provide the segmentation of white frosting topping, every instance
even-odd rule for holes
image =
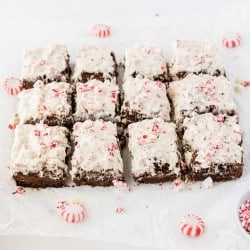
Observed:
[[[208,168],[215,164],[221,165],[226,164],[238,164],[242,163],[242,148],[239,144],[241,143],[242,139],[242,130],[238,124],[236,123],[238,118],[237,116],[230,117],[226,117],[222,115],[215,116],[210,113],[199,115],[190,118],[185,118],[183,125],[186,129],[184,133],[183,140],[183,145],[187,144],[191,146],[192,150],[196,152],[197,156],[194,161],[200,164],[197,168]],[[189,165],[193,153],[186,152],[185,155],[186,163]]]
[[[204,112],[210,106],[214,106],[216,110],[223,111],[230,111],[236,109],[236,105],[233,99],[233,92],[232,85],[224,76],[214,77],[206,74],[198,75],[191,74],[182,80],[171,82],[168,89],[168,93],[172,101],[174,107],[175,117],[176,120],[180,119],[182,115],[181,113],[183,110],[187,114],[191,114],[197,106],[199,108],[199,112]]]
[[[151,174],[152,176],[156,175],[154,163],[159,163],[160,166],[166,163],[169,164],[169,169],[178,174],[180,170],[178,166],[177,141],[177,137],[175,129],[175,124],[166,122],[160,118],[156,118],[149,120],[143,120],[143,121],[131,124],[128,127],[129,137],[129,141],[128,146],[132,156],[132,172],[135,176],[139,176],[145,173]]]
[[[95,118],[102,118],[109,117],[114,118],[116,114],[115,112],[118,94],[119,94],[119,89],[114,79],[112,81],[106,80],[102,82],[98,80],[94,79],[84,83],[76,83],[76,107],[75,118],[89,119],[92,115]]]
[[[194,72],[198,73],[199,72],[205,72],[209,74],[213,74],[217,69],[224,73],[224,69],[221,57],[220,56],[218,50],[216,46],[213,42],[209,41],[181,41],[177,40],[170,43],[170,57],[169,61],[170,69],[170,74],[173,75],[177,74],[179,72],[183,72],[183,71],[191,73]]]
[[[117,134],[117,129],[116,125],[112,123],[99,120],[93,121],[87,119],[84,123],[76,122],[73,129],[73,138],[76,143],[75,150],[72,157],[72,169],[71,174],[73,179],[76,174],[81,174],[82,171],[92,171],[101,172],[110,170],[115,173],[123,172],[123,163],[120,152],[118,143]]]
[[[136,112],[142,114],[149,118],[156,117],[160,117],[166,120],[170,120],[170,105],[167,97],[166,90],[166,86],[162,83],[158,81],[153,81],[148,79],[142,78],[139,76],[135,78],[130,77],[126,80],[123,85],[124,93],[124,103],[122,107],[122,111],[129,110],[127,111]],[[125,103],[128,103],[129,106],[126,106]]]
[[[112,51],[106,47],[90,45],[83,45],[79,47],[78,52],[76,57],[76,61],[74,71],[72,78],[75,82],[83,80],[81,75],[83,72],[92,73],[102,73],[104,77],[105,78],[109,78],[114,74],[115,68],[115,63],[113,58],[111,55]]]
[[[166,69],[166,63],[162,50],[156,47],[148,45],[140,45],[126,51],[125,58],[125,71],[124,78],[125,80],[129,77],[135,72],[136,72],[142,76],[149,79],[154,80],[154,77],[157,77],[158,75],[165,74],[167,70]]]
[[[37,79],[37,77],[42,77],[45,75],[47,79],[53,80],[59,76],[60,76],[61,80],[66,81],[61,74],[67,67],[68,53],[67,48],[63,45],[56,44],[48,48],[43,48],[26,50],[24,54],[24,59],[23,66],[21,74],[21,78],[26,80],[33,81]]]
[[[55,127],[49,127],[43,124],[39,124],[33,125],[28,124],[24,125],[18,125],[15,130],[15,135],[14,142],[11,155],[11,170],[13,174],[20,172],[26,175],[30,173],[38,173],[41,178],[45,175],[44,168],[45,167],[46,172],[49,172],[49,177],[55,179],[63,176],[64,171],[67,171],[67,165],[65,164],[66,150],[69,146],[67,136],[68,130],[63,127],[53,126]]]
[[[61,117],[65,117],[69,115],[71,110],[71,104],[67,101],[68,95],[72,95],[72,87],[69,83],[61,82],[54,82],[44,85],[44,83],[39,80],[34,84],[34,88],[30,89],[24,90],[18,95],[20,101],[18,107],[18,115],[20,120],[20,124],[24,123],[31,119],[36,120],[36,119],[40,120],[44,120],[50,116],[55,116],[59,118]]]

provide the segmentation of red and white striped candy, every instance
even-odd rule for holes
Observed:
[[[83,205],[82,205],[78,203],[65,203],[61,211],[61,216],[64,220],[68,222],[75,223],[82,221],[86,218],[86,211]]]
[[[111,34],[111,29],[108,25],[102,24],[96,24],[98,25],[94,25],[92,29],[92,31],[93,35],[94,35],[100,38],[104,38],[110,36]]]
[[[205,227],[205,224],[203,220],[198,216],[191,214],[189,214],[182,217],[179,224],[179,227],[182,233],[190,237],[197,237],[201,235],[204,231]]]
[[[222,42],[224,47],[229,48],[234,48],[238,47],[241,43],[242,38],[241,37],[238,33],[232,32],[228,32],[230,33],[226,33],[223,37]]]
[[[22,80],[19,79],[14,77],[8,77],[10,78],[6,78],[3,84],[3,87],[6,92],[10,95],[12,96],[16,95],[22,91]]]
[[[118,213],[122,213],[124,210],[124,208],[120,206],[116,208],[115,212]]]

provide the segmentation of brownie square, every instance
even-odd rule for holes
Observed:
[[[74,150],[71,162],[72,167],[71,174],[73,180],[76,185],[107,186],[111,186],[114,179],[123,180],[123,162],[121,156],[119,144],[117,137],[117,126],[109,121],[96,120],[96,121],[87,120],[82,123],[78,122],[74,124],[73,131]]]
[[[157,81],[166,82],[167,80],[167,72],[166,61],[163,55],[163,51],[159,48],[149,45],[139,45],[135,47],[126,51],[125,58],[125,70],[124,77],[125,81],[128,77],[135,77],[139,75],[148,79]]]
[[[170,55],[168,67],[169,73],[169,80],[178,80],[184,78],[188,74],[192,73],[197,74],[203,73],[212,75],[214,76],[225,75],[225,72],[221,57],[216,46],[213,42],[209,41],[183,41],[177,40],[170,43]]]
[[[77,54],[75,66],[74,71],[72,77],[72,82],[76,83],[77,82],[82,82],[84,83],[92,79],[96,79],[101,81],[105,81],[106,79],[111,80],[117,76],[117,66],[115,56],[113,52],[109,49],[105,47],[101,46],[87,45],[83,45],[79,47]]]
[[[223,76],[216,77],[205,74],[198,75],[190,74],[185,78],[181,80],[172,82],[169,84],[168,93],[174,108],[174,118],[177,122],[177,123],[182,121],[184,117],[190,116],[203,113],[212,112],[216,114],[220,113],[224,113],[230,115],[234,115],[236,111],[236,105],[233,99],[233,91],[231,82],[229,81]]]
[[[72,87],[69,83],[63,82],[55,82],[49,83],[45,85],[42,81],[37,81],[32,89],[28,89],[21,92],[18,96],[19,97],[18,114],[20,120],[20,124],[33,124],[41,122],[52,126],[57,125],[71,127],[73,123],[72,108],[72,94],[73,92]]]
[[[115,121],[115,118],[117,114],[119,106],[119,88],[116,83],[115,79],[102,81],[93,79],[83,83],[80,82],[76,83],[76,94],[75,99],[76,109],[74,115],[76,121],[83,121],[89,119],[94,120],[98,119],[109,120]]]
[[[210,176],[215,181],[223,181],[232,180],[238,178],[242,175],[243,165],[243,149],[241,145],[242,143],[242,130],[238,123],[238,116],[226,116],[221,114],[216,116],[211,113],[206,113],[208,114],[197,115],[191,118],[185,118],[183,124],[184,128],[183,141],[183,152],[187,168],[187,177],[192,180],[202,180]]]
[[[170,120],[170,105],[167,97],[166,88],[165,84],[159,81],[154,81],[138,76],[135,78],[130,77],[126,80],[123,85],[124,99],[123,104],[121,110],[121,115],[122,121],[126,124],[143,120],[143,119],[161,117],[163,120],[168,121]]]
[[[14,142],[11,155],[11,171],[14,179],[18,185],[26,187],[42,188],[47,187],[59,187],[64,186],[66,182],[67,166],[65,162],[70,148],[68,140],[69,132],[67,128],[57,126],[53,127],[50,127],[44,124],[38,124],[34,125],[28,124],[23,125],[18,125],[15,130]]]
[[[180,175],[180,170],[177,143],[177,137],[175,129],[175,124],[167,122],[160,118],[144,120],[136,123],[133,123],[128,126],[129,140],[128,147],[132,157],[131,164],[131,170],[134,180],[140,183],[156,183],[175,180]]]
[[[49,47],[51,48],[46,48],[30,49],[25,51],[24,56],[24,60],[22,69],[21,76],[23,83],[23,87],[27,89],[32,88],[34,84],[37,80],[42,80],[45,84],[54,81],[61,82],[61,81],[65,82],[69,82],[70,78],[71,70],[69,64],[69,55],[67,49],[64,45],[55,44]]]

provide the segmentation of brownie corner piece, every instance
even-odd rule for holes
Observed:
[[[71,69],[69,63],[69,56],[68,51],[65,45],[55,44],[47,48],[30,49],[25,51],[23,65],[21,74],[21,78],[23,83],[23,88],[26,89],[32,88],[34,84],[37,80],[42,80],[45,84],[54,81],[60,81],[69,82],[71,73]]]
[[[132,164],[131,170],[134,180],[140,183],[156,183],[174,180],[180,176],[180,170],[179,157],[177,145],[177,137],[175,129],[175,124],[168,122],[166,122],[160,118],[153,119],[149,119],[128,125],[129,141],[128,146],[132,159],[131,166]]]
[[[87,120],[82,123],[77,121],[73,128],[73,138],[75,146],[71,162],[72,167],[71,174],[73,180],[76,185],[107,186],[111,186],[114,179],[123,180],[123,164],[117,134],[117,126],[113,123],[101,120],[91,121],[92,120]]]
[[[208,40],[202,41],[193,41],[181,40],[177,40],[170,43],[170,58],[168,64],[169,81],[182,79],[191,73],[198,74],[204,73],[209,74],[214,76],[225,75],[225,71],[222,59],[216,46],[213,42]]]
[[[189,170],[187,176],[189,178],[193,180],[203,180],[209,176],[216,181],[224,181],[236,179],[241,177],[243,169],[243,159],[242,136],[242,131],[235,117],[225,116],[222,120],[220,116],[216,116],[210,113],[199,115],[190,118],[185,118],[183,123],[184,127],[183,142],[184,155],[186,164]]]
[[[15,132],[14,143],[12,148],[11,159],[11,168],[13,179],[16,181],[17,185],[28,187],[40,188],[51,187],[60,187],[65,185],[68,168],[66,161],[70,149],[69,140],[69,131],[67,128],[55,126],[56,127],[50,127],[44,124],[38,124],[34,125],[28,124],[23,125],[17,125]]]
[[[81,45],[78,49],[76,58],[76,62],[72,76],[72,83],[82,82],[84,83],[92,79],[96,79],[100,81],[104,81],[107,79],[111,80],[116,78],[118,74],[117,69],[117,65],[115,57],[114,52],[107,48],[103,46],[89,45]]]
[[[139,75],[146,78],[156,81],[167,82],[167,72],[166,61],[163,55],[163,51],[161,49],[151,45],[138,45],[134,47],[127,50],[125,56],[125,70],[124,77],[125,81],[128,77],[135,77]]]

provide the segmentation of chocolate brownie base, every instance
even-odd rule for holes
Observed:
[[[173,181],[179,177],[176,174],[169,170],[169,164],[164,164],[163,166],[159,166],[159,164],[155,163],[154,164],[155,168],[155,172],[156,174],[152,176],[151,174],[145,173],[142,174],[138,176],[139,175],[132,174],[135,181],[139,183],[159,183]]]
[[[88,171],[84,171],[81,173],[81,177],[80,175],[75,175],[77,176],[73,179],[74,183],[78,186],[83,185],[98,186],[112,186],[113,184],[113,182],[112,181],[116,179],[123,181],[125,180],[120,172],[118,175],[114,175],[114,173],[112,172],[107,171],[103,172]]]
[[[38,173],[30,173],[27,175],[25,175],[20,172],[13,176],[13,178],[18,186],[28,187],[37,188],[56,187],[62,187],[66,185],[66,173],[65,176],[63,178],[53,179],[47,176],[41,177],[40,177]]]
[[[226,165],[212,166],[207,169],[201,169],[200,171],[196,171],[191,169],[188,170],[188,173],[186,173],[186,179],[193,181],[201,181],[207,178],[207,177],[211,177],[214,181],[222,182],[220,181],[228,181],[237,179],[241,177],[242,176],[243,168],[243,164],[230,164]],[[217,171],[215,170],[218,169]]]
[[[159,81],[163,83],[167,83],[168,81],[167,72],[162,74],[161,74],[153,77],[154,82],[155,81]],[[140,76],[145,77],[138,72],[136,71],[134,72],[133,72],[131,76],[134,78],[138,77],[136,76]]]
[[[209,74],[209,73],[205,71],[195,72],[187,72],[185,71],[179,72],[175,75],[171,75],[170,70],[169,71],[170,66],[168,66],[168,81],[175,81],[180,80],[184,78],[189,74],[191,74],[191,73],[196,75],[203,74]],[[226,77],[226,74],[218,69],[211,75],[214,76],[218,76],[222,75]]]
[[[54,81],[59,82],[70,82],[70,79],[72,71],[69,64],[69,54],[68,56],[68,60],[66,60],[66,62],[67,66],[65,70],[60,73],[59,75],[52,79],[47,77],[46,75],[40,76],[33,80],[32,81],[25,79],[22,80],[23,83],[22,84],[24,89],[28,89],[33,88],[34,83],[38,80],[40,80],[44,82],[45,84],[50,83]]]
[[[113,72],[109,72],[110,76],[111,77],[104,77],[103,73],[99,72],[94,73],[84,72],[84,70],[81,74],[81,81],[79,78],[77,81],[84,83],[90,80],[95,79],[104,82],[106,79],[111,80],[113,80],[111,79],[118,76],[118,75],[116,59],[114,53],[111,53],[112,59],[113,57],[114,65],[114,70]],[[116,80],[117,82],[117,79]]]

